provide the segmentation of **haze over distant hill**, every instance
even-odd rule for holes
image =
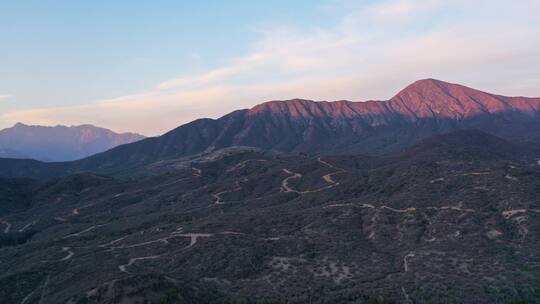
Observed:
[[[27,155],[21,152],[8,148],[0,148],[0,157],[3,158],[8,158],[25,159],[29,158]]]
[[[52,127],[42,126],[31,126],[20,123],[16,123],[13,127],[0,130],[0,157],[11,158],[31,158],[46,161],[68,161],[83,158],[93,154],[98,153],[123,144],[130,143],[143,139],[144,136],[133,133],[125,133],[119,134],[107,129],[97,127],[92,125],[69,126],[56,126]]]

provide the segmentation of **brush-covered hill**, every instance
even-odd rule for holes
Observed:
[[[128,303],[132,302],[185,303],[438,303],[536,303],[540,296],[540,201],[540,167],[536,162],[520,156],[535,152],[480,131],[459,131],[426,139],[400,152],[385,156],[333,156],[283,155],[248,150],[214,154],[192,162],[179,161],[153,166],[152,174],[128,179],[86,173],[43,180],[23,179],[0,179],[0,201],[10,206],[0,209],[0,303]]]

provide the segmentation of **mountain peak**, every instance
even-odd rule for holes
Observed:
[[[487,93],[464,86],[441,81],[434,79],[424,79],[415,82],[405,88],[390,100],[391,107],[400,109],[401,112],[407,113],[410,117],[419,118],[434,117],[456,119],[460,120],[474,116],[506,112],[510,112],[515,108],[509,98]]]
[[[366,117],[370,125],[382,125],[396,113],[409,122],[425,119],[462,120],[493,114],[510,115],[517,112],[532,116],[537,116],[540,109],[540,100],[531,98],[514,98],[491,94],[464,86],[431,78],[416,81],[406,87],[391,99],[386,101],[354,102],[341,100],[332,102],[322,101],[313,101],[299,98],[282,101],[271,101],[260,104],[248,110],[248,115],[256,115],[285,116],[296,118],[310,119],[314,117]]]
[[[420,79],[416,81],[409,85],[409,87],[430,87],[437,86],[442,87],[450,85],[455,85],[455,84],[432,78],[426,78],[424,79]]]
[[[424,79],[418,80],[407,86],[398,93],[396,97],[407,95],[419,94],[426,95],[442,93],[449,94],[458,92],[473,91],[477,91],[472,89],[465,86],[451,83],[431,78]]]

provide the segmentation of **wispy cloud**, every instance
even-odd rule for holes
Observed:
[[[4,94],[0,94],[0,102],[3,101],[8,100],[11,96],[12,95]]]
[[[145,92],[78,106],[28,110],[8,113],[1,116],[1,121],[9,122],[22,121],[45,124],[68,123],[94,123],[122,131],[135,131],[151,135],[161,133],[198,117],[217,117],[234,109],[250,107],[266,100],[300,97],[321,100],[351,99],[356,100],[387,98],[405,85],[419,78],[432,77],[462,83],[503,94],[540,95],[538,84],[540,77],[540,22],[536,16],[540,1],[524,0],[512,3],[500,0],[489,1],[387,0],[358,8],[343,16],[341,22],[330,28],[315,28],[304,30],[288,27],[258,29],[260,36],[245,55],[233,58],[229,62],[198,74],[184,75],[163,82]]]

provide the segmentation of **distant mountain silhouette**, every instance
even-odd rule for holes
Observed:
[[[140,140],[144,138],[142,135],[131,133],[118,134],[110,130],[89,125],[71,126],[72,127],[62,126],[47,127],[43,126],[31,126],[19,123],[10,128],[0,130],[0,157],[15,158],[31,158],[46,161],[66,161],[80,159],[96,153],[102,152],[116,146]]]

